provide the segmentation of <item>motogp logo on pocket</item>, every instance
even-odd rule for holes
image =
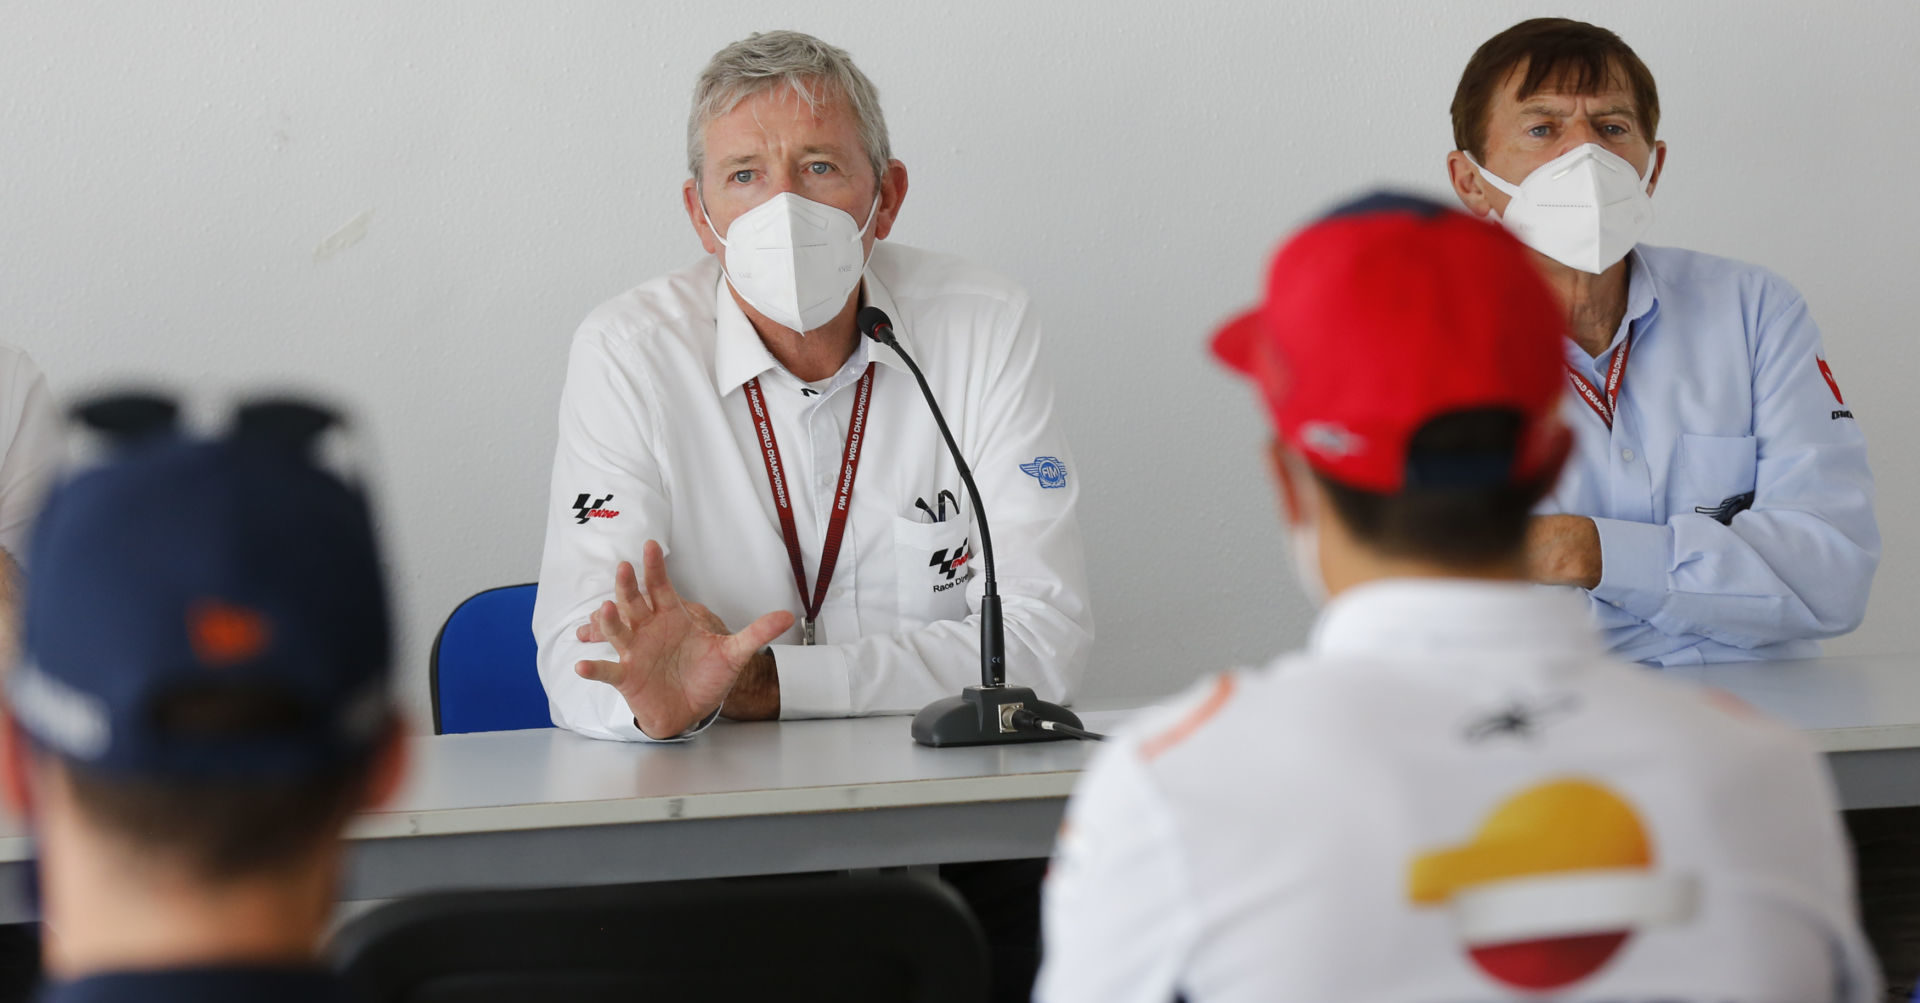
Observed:
[[[1023,472],[1038,479],[1041,487],[1047,489],[1065,488],[1067,481],[1067,468],[1059,458],[1050,456],[1040,456],[1030,463],[1022,464],[1020,468]]]
[[[951,550],[941,549],[934,554],[929,562],[928,567],[938,568],[948,582],[952,582],[972,557],[969,541],[963,541],[960,546]]]

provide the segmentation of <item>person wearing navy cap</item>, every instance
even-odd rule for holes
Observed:
[[[388,688],[392,641],[387,594],[368,507],[360,491],[315,462],[316,440],[331,417],[293,402],[243,407],[228,436],[199,440],[174,431],[164,417],[130,433],[111,458],[57,486],[33,535],[21,657],[5,679],[4,794],[35,837],[48,979],[39,999],[50,1002],[264,1000],[290,1002],[346,999],[342,986],[318,961],[342,863],[339,833],[351,813],[388,797],[401,775],[401,731]],[[95,406],[93,414],[129,411],[124,400]]]
[[[1305,650],[1262,670],[1219,674],[1167,708],[1145,713],[1103,747],[1075,790],[1045,888],[1045,959],[1036,997],[1046,1003],[1137,1003],[1299,1000],[1717,1000],[1867,1003],[1879,982],[1855,920],[1847,854],[1825,765],[1800,734],[1713,695],[1609,656],[1579,597],[1525,581],[1529,510],[1553,485],[1571,445],[1559,408],[1564,317],[1521,245],[1501,228],[1423,200],[1382,194],[1343,207],[1290,239],[1273,262],[1265,302],[1218,332],[1215,354],[1258,386],[1276,432],[1268,453],[1300,578],[1327,601]]]

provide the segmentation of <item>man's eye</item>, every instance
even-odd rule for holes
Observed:
[[[832,166],[825,162],[814,162],[806,165],[806,170],[816,175],[824,175],[832,171]]]
[[[1624,126],[1616,123],[1604,125],[1602,128],[1608,135],[1615,136],[1624,136],[1630,131]]]
[[[731,179],[734,183],[745,184],[752,182],[754,172],[751,170],[740,170],[735,172],[731,175]]]
[[[1535,138],[1545,138],[1551,131],[1551,126],[1544,124],[1532,126],[1527,130],[1527,134]]]

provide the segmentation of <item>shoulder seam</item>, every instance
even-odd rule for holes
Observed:
[[[1150,762],[1189,738],[1214,717],[1230,700],[1235,689],[1234,676],[1230,673],[1222,673],[1217,679],[1212,692],[1200,703],[1169,728],[1142,742],[1138,749],[1142,762]]]

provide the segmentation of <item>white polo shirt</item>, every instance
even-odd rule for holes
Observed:
[[[1849,856],[1825,764],[1802,736],[1715,694],[1606,658],[1579,599],[1552,589],[1459,581],[1385,581],[1347,591],[1326,608],[1307,651],[1260,671],[1220,675],[1168,709],[1148,714],[1105,746],[1074,794],[1045,892],[1045,963],[1037,993],[1045,1003],[1287,1000],[1446,1003],[1508,999],[1802,1003],[1876,999],[1878,975],[1856,926]]]
[[[734,630],[772,610],[803,611],[742,385],[758,376],[784,461],[809,589],[814,587],[859,380],[870,361],[877,363],[866,433],[838,565],[818,621],[816,646],[800,646],[798,626],[773,647],[784,719],[910,712],[979,680],[979,539],[963,485],[913,377],[894,350],[863,340],[851,359],[828,381],[804,384],[774,360],[727,289],[716,259],[710,257],[607,302],[589,316],[574,337],[563,395],[534,630],[554,723],[593,737],[645,741],[617,690],[574,674],[577,660],[614,658],[610,645],[579,643],[573,633],[612,592],[613,570],[620,560],[639,562],[644,541],[657,538],[669,553],[668,571],[683,597],[706,604]],[[1040,331],[1024,291],[1006,278],[953,258],[880,241],[864,275],[866,302],[888,312],[900,340],[928,378],[982,492],[993,533],[1006,626],[1008,678],[1055,702],[1069,699],[1084,667],[1092,634],[1081,538],[1074,515],[1080,476],[1054,417],[1054,392],[1040,362]]]
[[[16,347],[0,344],[0,544],[16,562],[25,565],[33,521],[59,467],[63,456],[60,422],[44,377],[27,353]]]

